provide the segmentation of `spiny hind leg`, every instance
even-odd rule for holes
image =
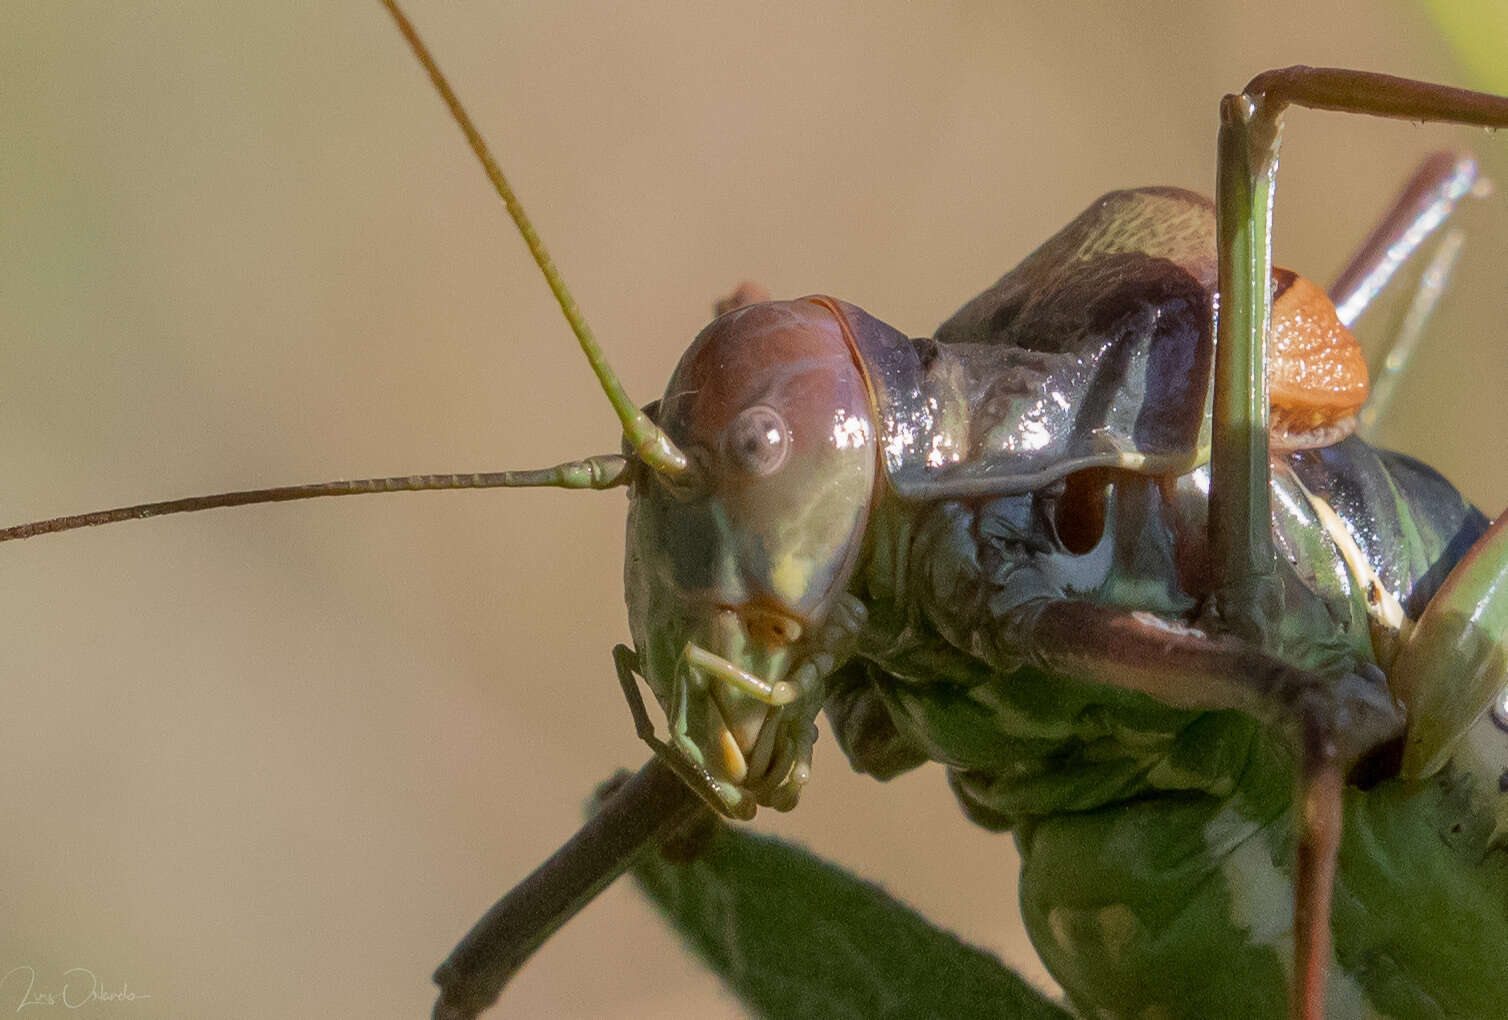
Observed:
[[[1265,351],[1271,318],[1271,228],[1283,110],[1290,105],[1415,120],[1432,120],[1496,127],[1508,126],[1508,99],[1373,73],[1323,68],[1294,67],[1265,73],[1253,79],[1242,93],[1222,100],[1217,189],[1217,226],[1221,312],[1218,325],[1211,466],[1210,544],[1215,610],[1223,625],[1258,648],[1268,648],[1285,607],[1270,527],[1270,478]],[[1306,724],[1301,735],[1301,767],[1298,794],[1301,824],[1296,874],[1296,981],[1291,1008],[1295,1016],[1319,1020],[1330,953],[1329,911],[1339,840],[1344,761],[1335,732]]]

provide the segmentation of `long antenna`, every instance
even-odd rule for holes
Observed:
[[[534,470],[457,474],[396,476],[246,490],[141,504],[31,522],[0,529],[0,542],[100,525],[210,509],[326,497],[384,493],[510,487],[556,487],[572,489],[606,489],[629,483],[629,461],[624,455],[607,454]],[[393,0],[382,0],[458,124],[506,208],[559,305],[620,421],[628,444],[647,467],[668,478],[682,477],[690,470],[687,458],[647,415],[627,396],[552,260],[490,150],[410,21]]]
[[[507,210],[558,303],[611,404],[620,419],[627,442],[651,469],[668,477],[677,477],[688,471],[688,459],[626,394],[558,271],[497,162],[417,32],[395,0],[382,0],[454,118]]]
[[[324,497],[385,493],[511,487],[554,487],[572,489],[605,489],[628,484],[628,459],[619,454],[609,454],[573,461],[542,469],[464,474],[418,475],[350,480],[246,490],[149,503],[47,519],[0,529],[0,542],[100,525],[203,510]]]

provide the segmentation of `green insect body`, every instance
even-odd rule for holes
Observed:
[[[1126,472],[1099,479],[1100,491],[1060,483],[1017,496],[893,506],[914,556],[865,581],[875,630],[839,688],[839,732],[859,769],[888,775],[921,756],[948,763],[955,792],[976,822],[1016,830],[1024,864],[1021,892],[1030,934],[1051,970],[1087,1015],[1253,1016],[1281,1014],[1292,978],[1293,753],[1268,727],[1235,712],[1175,711],[1147,697],[1054,675],[1052,654],[1012,640],[1011,614],[1042,599],[1073,598],[1189,620],[1209,593],[1203,546],[1206,476],[1202,469],[1177,481]],[[1491,712],[1473,722],[1449,767],[1424,782],[1394,778],[1348,791],[1334,918],[1336,944],[1329,1016],[1490,1015],[1500,999],[1495,974],[1508,948],[1508,801],[1498,783],[1508,766],[1508,735]],[[1274,530],[1304,589],[1322,597],[1322,616],[1285,611],[1282,644],[1315,662],[1347,656],[1388,667],[1400,620],[1385,621],[1382,605],[1399,605],[1416,619],[1451,566],[1486,531],[1487,521],[1429,468],[1350,438],[1334,446],[1275,457]],[[1007,343],[1040,334],[1032,310],[1055,302],[1039,290],[1020,296],[1031,261],[938,330],[938,336]],[[1203,313],[1155,295],[1166,315],[1116,299],[1117,286],[1090,265],[1076,271],[1115,318],[1095,322],[1094,335],[1126,337],[1125,323],[1153,322],[1168,336],[1167,318]],[[1096,498],[1105,501],[1103,534],[1075,555],[1056,526]],[[1125,266],[1127,286],[1145,288],[1146,274]],[[1076,421],[1099,428],[1112,416],[1085,418]],[[1159,338],[1144,329],[1138,340],[1154,348]]]
[[[896,624],[864,637],[865,655],[839,676],[829,709],[856,768],[886,777],[924,758],[948,763],[953,788],[971,819],[995,829],[1015,829],[1023,861],[1021,893],[1030,935],[1051,971],[1087,1015],[1280,1016],[1291,981],[1293,754],[1264,724],[1236,712],[1175,711],[1147,697],[1055,675],[1027,649],[1000,645],[999,599],[1004,590],[1134,605],[1173,619],[1187,616],[1198,599],[1170,584],[1178,544],[1200,539],[1184,529],[1189,518],[1150,478],[1112,483],[1104,537],[1080,557],[1064,551],[1050,524],[1061,490],[1014,498],[935,504],[905,515],[913,549],[928,551],[927,562],[907,564],[910,586],[899,592],[888,575],[864,583],[894,596],[871,606],[871,620]],[[1508,944],[1508,878],[1499,777],[1508,766],[1508,737],[1490,715],[1476,721],[1448,769],[1423,784],[1394,779],[1348,793],[1334,921],[1337,961],[1329,988],[1332,1016],[1489,1015],[1499,990],[1489,975]],[[1400,578],[1399,601],[1428,593],[1443,565],[1485,530],[1485,520],[1425,467],[1351,440],[1276,472],[1284,504],[1299,508],[1325,497],[1303,482],[1359,478],[1396,499],[1402,527],[1379,534],[1378,574]],[[1318,518],[1280,520],[1282,538],[1321,547],[1306,563],[1332,567],[1327,603],[1340,627],[1315,637],[1319,648],[1337,631],[1351,639],[1347,650],[1371,659],[1364,579],[1353,576]],[[1174,495],[1198,504],[1203,471],[1187,477]],[[1374,523],[1394,506],[1372,506]]]
[[[690,595],[635,593],[637,576],[663,577],[719,607],[747,604],[753,587],[774,605],[770,549],[786,550],[763,502],[743,528],[741,491],[685,494],[640,477],[630,527],[630,608],[639,647],[664,646],[645,671],[670,716],[674,748],[704,769],[736,815],[750,798],[789,808],[805,776],[811,717],[823,701],[854,767],[885,779],[929,759],[947,763],[956,795],[975,822],[1016,832],[1024,864],[1021,892],[1030,933],[1049,968],[1087,1016],[1245,1016],[1282,1014],[1293,980],[1294,751],[1270,722],[1240,712],[1173,707],[1145,694],[1094,682],[1099,665],[1067,659],[1035,630],[1043,604],[1130,607],[1174,630],[1212,596],[1205,538],[1209,469],[1190,469],[1208,435],[1205,393],[1177,381],[1207,377],[1213,333],[1208,274],[1214,251],[1212,209],[1188,194],[1153,190],[1109,195],[925,341],[911,342],[856,309],[821,299],[737,311],[707,329],[673,378],[657,414],[677,444],[719,457],[732,408],[753,407],[777,425],[775,468],[803,460],[783,445],[813,429],[784,421],[791,369],[765,342],[791,323],[836,318],[880,400],[872,428],[884,477],[820,468],[825,498],[813,499],[811,476],[793,476],[789,494],[840,518],[819,571],[801,571],[784,617],[805,620],[834,584],[865,607],[862,625],[843,639],[853,658],[788,706],[717,686],[701,715],[672,655],[688,635],[674,626]],[[1396,759],[1346,791],[1328,1016],[1489,1015],[1500,990],[1490,975],[1508,948],[1507,802],[1498,785],[1508,766],[1508,734],[1492,713],[1473,722],[1446,769],[1419,781],[1396,777]],[[1416,619],[1452,566],[1487,529],[1487,520],[1427,466],[1354,439],[1273,456],[1274,530],[1290,569],[1276,643],[1289,659],[1321,671],[1391,665],[1406,614]],[[759,752],[760,766],[730,770],[716,755],[723,721],[746,752],[764,737],[790,749]],[[692,636],[770,676],[770,655],[722,645],[709,627]],[[799,361],[799,413],[811,415],[811,360]],[[849,421],[853,395],[828,404],[821,421]],[[714,382],[698,374],[709,353],[736,383]],[[687,400],[725,409],[699,426]]]

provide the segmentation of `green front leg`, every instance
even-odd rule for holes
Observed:
[[[1220,298],[1216,358],[1209,531],[1216,611],[1222,625],[1264,650],[1272,646],[1282,605],[1271,536],[1265,350],[1271,314],[1271,227],[1282,113],[1290,105],[1416,120],[1431,120],[1508,127],[1508,99],[1372,73],[1323,68],[1295,67],[1258,75],[1241,94],[1223,99],[1217,189]],[[1293,1015],[1315,1020],[1322,1015],[1330,950],[1330,909],[1342,828],[1344,776],[1352,761],[1338,751],[1337,717],[1318,725],[1302,726],[1297,801],[1301,821],[1295,868],[1295,980],[1291,1008]],[[1459,602],[1478,604],[1463,593]]]
[[[1212,440],[1210,542],[1217,610],[1225,626],[1261,647],[1271,632],[1279,602],[1270,525],[1267,385],[1264,354],[1271,315],[1271,228],[1283,112],[1290,105],[1411,120],[1508,127],[1508,98],[1367,72],[1298,66],[1264,73],[1251,80],[1242,93],[1222,100],[1217,177],[1219,296]]]
[[[1267,336],[1271,318],[1271,224],[1281,126],[1280,117],[1246,95],[1226,97],[1222,102],[1217,179],[1217,240],[1219,251],[1219,295],[1213,414],[1209,535],[1216,608],[1224,626],[1257,647],[1264,647],[1276,630],[1281,607],[1271,523],[1268,383],[1265,364]]]

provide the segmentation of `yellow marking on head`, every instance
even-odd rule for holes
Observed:
[[[809,558],[786,553],[774,566],[771,576],[772,581],[779,594],[793,603],[799,602],[806,593],[812,572]]]

